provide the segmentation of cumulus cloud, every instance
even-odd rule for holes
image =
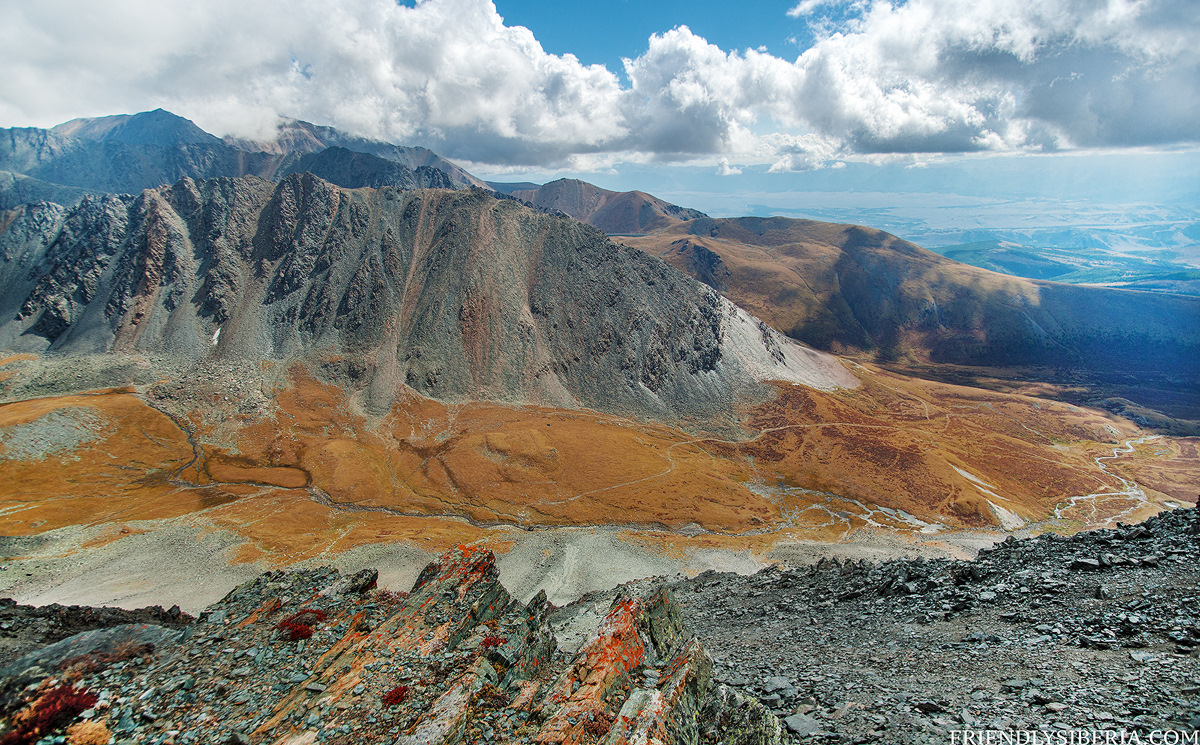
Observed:
[[[411,7],[388,0],[210,0],[204,3],[163,3],[156,0],[49,0],[7,4],[0,32],[0,122],[47,124],[73,117],[165,107],[193,119],[212,132],[263,136],[281,115],[325,123],[363,135],[431,147],[448,156],[486,164],[554,166],[620,160],[711,158],[710,162],[769,163],[774,170],[812,169],[854,157],[907,153],[1103,147],[1190,143],[1200,141],[1200,53],[1193,42],[1200,27],[1200,3],[1182,0],[800,0],[788,14],[808,26],[816,42],[792,61],[758,50],[726,52],[682,26],[651,36],[643,53],[624,62],[625,83],[604,67],[545,52],[530,30],[505,25],[490,0],[419,0]]]

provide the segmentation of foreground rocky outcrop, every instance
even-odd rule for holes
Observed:
[[[106,633],[89,632],[27,656],[1,671],[9,694],[2,708],[11,728],[0,742],[36,742],[47,730],[14,740],[23,725],[54,705],[68,712],[55,723],[65,727],[79,714],[72,737],[147,743],[396,743],[400,745],[489,742],[585,743],[718,742],[702,732],[701,721],[720,720],[720,742],[780,743],[780,724],[759,703],[712,682],[710,655],[684,632],[678,607],[669,590],[619,596],[578,651],[571,656],[559,650],[549,619],[552,609],[542,592],[527,604],[513,599],[500,583],[492,552],[460,546],[423,570],[410,594],[376,591],[373,569],[346,577],[328,569],[268,573],[235,590],[180,633],[149,625],[115,627]]]
[[[0,671],[5,683],[4,715],[12,728],[57,705],[59,729],[75,726],[72,742],[338,744],[514,743],[760,745],[785,742],[946,743],[965,732],[1038,734],[1043,739],[1079,731],[1149,739],[1155,732],[1192,733],[1200,723],[1200,512],[1185,508],[1115,530],[1005,542],[969,561],[896,560],[878,564],[830,561],[799,569],[770,568],[750,577],[708,572],[690,580],[643,580],[555,609],[540,594],[526,604],[512,598],[499,582],[491,552],[459,546],[425,569],[409,594],[375,590],[373,569],[345,577],[330,569],[267,573],[232,592],[181,632],[143,624],[89,632],[39,651]]]

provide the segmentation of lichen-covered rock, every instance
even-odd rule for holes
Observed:
[[[784,734],[778,718],[760,703],[735,688],[720,684],[705,702],[701,712],[701,724],[699,728],[699,742],[708,745],[783,745]]]
[[[722,692],[713,700],[712,661],[697,641],[686,637],[677,603],[669,591],[620,595],[584,646],[573,656],[560,652],[548,619],[551,608],[542,592],[526,605],[512,599],[501,584],[492,552],[460,545],[426,567],[409,594],[370,590],[377,576],[370,569],[345,578],[332,569],[269,572],[234,590],[181,632],[154,636],[159,645],[110,654],[98,640],[124,631],[81,636],[63,643],[71,652],[70,669],[55,665],[63,654],[43,654],[40,678],[23,678],[26,691],[36,690],[38,681],[69,675],[79,689],[97,697],[89,719],[124,740],[136,742],[294,744],[298,743],[428,745],[535,742],[586,745],[663,742],[700,745],[711,719],[732,723],[735,732],[768,728],[771,721],[740,715],[742,703]],[[31,702],[13,701],[13,711]],[[745,743],[772,743],[762,737]]]

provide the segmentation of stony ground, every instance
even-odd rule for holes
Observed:
[[[239,588],[179,632],[140,621],[71,637],[0,669],[0,706],[10,731],[0,730],[0,743],[153,744],[209,743],[449,745],[453,743],[688,743],[692,745],[778,745],[782,743],[963,743],[962,731],[1151,733],[1200,729],[1200,513],[1183,509],[1132,527],[1000,544],[973,561],[910,559],[876,563],[828,561],[797,569],[772,568],[750,576],[709,572],[692,579],[642,580],[555,610],[542,596],[521,604],[499,584],[494,556],[480,549],[457,549],[426,569],[410,594],[374,590],[371,571],[346,577],[331,569],[268,573]],[[11,736],[40,712],[56,713],[57,740],[43,731],[19,740]],[[18,635],[13,619],[47,617],[7,606],[2,635]]]
[[[976,561],[895,561],[879,564],[829,561],[797,570],[766,570],[750,577],[708,573],[674,586],[686,624],[715,656],[715,678],[753,693],[788,723],[793,734],[846,742],[948,742],[952,730],[1192,730],[1200,727],[1200,514],[1181,509],[1133,527],[1090,532],[1065,539],[1050,534],[1028,541],[1011,540],[981,553]]]

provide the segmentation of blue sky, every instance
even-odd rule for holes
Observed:
[[[0,126],[49,126],[72,118],[164,108],[192,119],[211,133],[270,138],[281,117],[303,119],[390,142],[426,146],[493,180],[544,180],[569,174],[611,187],[691,194],[696,206],[717,212],[769,205],[782,199],[761,195],[832,193],[864,178],[890,194],[938,195],[938,179],[979,190],[968,175],[985,182],[988,200],[1023,199],[1030,205],[1080,214],[1073,193],[1112,173],[1104,211],[1154,195],[1155,204],[1195,204],[1196,187],[1185,174],[1200,144],[1200,1],[1182,0],[792,0],[743,4],[709,1],[551,3],[540,0],[211,0],[186,4],[153,0],[47,0],[31,3],[0,0]],[[995,219],[1012,219],[1004,206]]]
[[[602,0],[586,3],[568,3],[545,0],[498,0],[496,8],[507,24],[524,26],[530,29],[546,51],[555,54],[573,53],[583,64],[602,64],[615,73],[623,73],[622,58],[635,58],[645,51],[649,37],[683,25],[722,49],[735,50],[764,47],[775,56],[793,59],[814,40],[807,23],[785,15],[796,3],[764,0],[760,2],[734,3],[724,0],[663,0],[659,2],[643,2],[623,0]]]

